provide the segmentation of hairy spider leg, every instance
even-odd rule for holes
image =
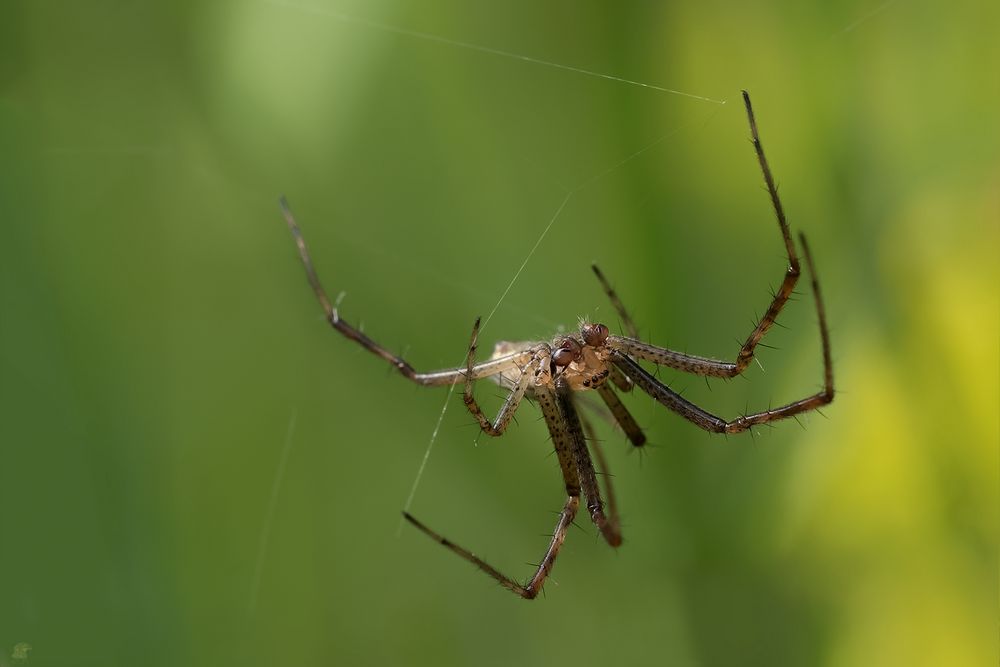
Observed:
[[[423,533],[474,565],[498,582],[501,586],[526,599],[534,599],[538,595],[550,573],[579,507],[581,485],[575,462],[576,437],[567,422],[555,390],[545,385],[536,388],[535,397],[541,409],[551,436],[559,464],[563,475],[567,497],[546,551],[533,576],[523,585],[501,572],[473,553],[449,540],[420,522],[407,512],[403,513],[404,517]]]
[[[684,398],[659,381],[624,352],[615,351],[611,360],[628,375],[644,391],[660,403],[706,431],[718,433],[736,433],[748,430],[753,426],[787,418],[808,411],[816,409],[831,402],[834,397],[833,373],[829,337],[821,294],[811,254],[804,235],[799,235],[810,276],[818,318],[824,367],[824,388],[815,394],[780,407],[757,413],[746,415],[727,421],[712,414]]]
[[[463,397],[464,402],[468,410],[478,422],[482,431],[493,437],[502,435],[511,421],[524,396],[529,384],[547,369],[551,352],[549,345],[542,342],[519,353],[523,356],[530,355],[529,360],[519,368],[520,376],[499,410],[493,422],[485,415],[474,396],[474,364],[481,318],[477,318],[474,324],[468,349]]]
[[[751,131],[752,141],[787,252],[788,264],[782,283],[764,315],[747,338],[737,355],[735,362],[728,362],[679,352],[642,342],[632,331],[635,325],[627,326],[630,331],[629,337],[609,336],[608,343],[624,354],[659,365],[698,375],[731,378],[741,374],[753,359],[755,348],[774,323],[793,292],[800,274],[800,264],[773,177],[762,146],[755,118],[748,93],[744,89],[743,97]],[[631,322],[618,297],[598,268],[594,266],[594,271],[624,322]]]
[[[581,410],[576,410],[585,434],[587,443],[600,467],[600,471],[604,478],[604,486],[607,499],[608,520],[612,526],[616,527],[620,539],[620,526],[621,526],[616,497],[612,480],[612,475],[600,441],[592,424],[584,415]],[[575,394],[571,396],[575,403],[579,401],[579,395]]]
[[[616,517],[609,521],[604,512],[604,504],[602,500],[595,470],[589,454],[580,418],[575,406],[570,386],[559,384],[556,393],[560,408],[571,437],[573,457],[576,469],[591,518],[608,544],[614,548],[622,544],[622,536]]]
[[[618,314],[621,322],[630,338],[639,339],[638,329],[618,295],[596,263],[590,267],[601,284],[602,288]],[[612,366],[610,376],[613,383],[622,391],[630,392],[634,386],[629,378],[616,367]]]
[[[601,284],[603,289],[619,316],[622,324],[624,326],[629,337],[639,339],[639,334],[638,329],[616,292],[596,263],[590,267]]]
[[[616,421],[634,447],[642,447],[646,441],[646,436],[632,415],[621,401],[612,387],[605,383],[597,386],[597,391],[610,411]]]
[[[356,342],[368,351],[391,364],[406,378],[421,386],[445,386],[460,383],[469,378],[474,380],[498,375],[523,368],[531,359],[533,354],[531,350],[519,351],[482,362],[471,367],[438,370],[429,372],[418,372],[405,360],[389,351],[341,318],[337,309],[329,299],[317,275],[302,233],[295,220],[286,200],[282,196],[280,203],[285,220],[294,238],[309,282],[326,315],[326,319],[333,328],[347,338]]]
[[[630,379],[625,376],[617,367],[611,366],[609,368],[609,377],[614,384],[622,391],[627,392],[631,392],[633,388],[633,385]]]

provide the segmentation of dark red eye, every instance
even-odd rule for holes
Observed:
[[[567,366],[575,360],[576,354],[568,348],[559,348],[552,353],[552,361],[556,366],[560,366],[562,367]]]
[[[581,333],[587,345],[594,347],[600,347],[605,343],[609,335],[609,330],[604,324],[592,324],[584,326]]]
[[[552,362],[558,366],[567,366],[571,363],[579,359],[581,351],[581,347],[578,341],[569,337],[556,341],[557,348],[552,355]]]

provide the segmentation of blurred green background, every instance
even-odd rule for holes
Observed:
[[[997,3],[867,2],[662,3],[270,2],[45,2],[5,2],[0,43],[0,665],[181,665],[368,664],[973,665],[997,662],[998,392],[999,51]],[[583,316],[616,321],[588,266],[599,261],[651,341],[705,355],[731,359],[783,274],[782,248],[748,137],[739,89],[749,89],[791,224],[810,238],[827,298],[839,395],[825,414],[728,440],[703,433],[638,393],[627,400],[653,442],[647,456],[631,455],[622,435],[602,429],[625,522],[626,543],[615,553],[581,517],[539,602],[524,603],[398,520],[448,391],[417,389],[325,326],[276,205],[280,193],[289,196],[330,293],[346,292],[342,314],[422,369],[459,364],[474,316],[489,313],[567,194],[570,199],[481,336],[485,342],[547,337]],[[561,478],[537,410],[528,406],[505,438],[480,438],[455,394],[412,505],[416,516],[520,579],[540,557],[563,497]],[[822,369],[811,296],[803,288],[744,380],[711,383],[663,372],[685,395],[728,417],[815,392]],[[432,35],[722,100],[722,105],[421,38],[407,32]],[[482,384],[478,394],[495,407],[497,390]]]

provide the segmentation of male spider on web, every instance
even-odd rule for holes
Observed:
[[[672,391],[639,364],[639,360],[702,376],[731,378],[741,374],[753,358],[755,348],[773,324],[792,293],[800,274],[800,263],[761,143],[748,92],[742,91],[752,139],[788,257],[784,278],[764,315],[746,339],[733,363],[669,350],[639,340],[635,326],[614,290],[596,265],[592,268],[630,335],[612,335],[603,323],[582,323],[578,333],[557,336],[550,342],[498,343],[489,361],[475,362],[480,320],[475,321],[464,367],[422,373],[342,319],[318,279],[302,235],[284,199],[282,203],[283,214],[294,237],[310,283],[332,328],[394,366],[406,379],[423,386],[464,385],[464,403],[485,434],[502,436],[524,397],[537,402],[546,422],[563,476],[567,497],[544,555],[532,577],[524,585],[497,570],[470,551],[446,539],[404,511],[405,518],[419,530],[482,570],[504,587],[526,599],[534,599],[542,589],[579,507],[582,492],[591,518],[608,544],[617,548],[622,542],[620,523],[610,479],[606,477],[607,515],[587,445],[607,471],[596,439],[584,436],[589,427],[577,410],[579,392],[595,390],[634,446],[643,446],[646,437],[611,385],[625,392],[636,386],[660,403],[702,429],[716,433],[738,433],[766,423],[795,416],[832,402],[834,393],[829,337],[818,282],[804,234],[799,236],[810,277],[818,319],[824,367],[824,387],[820,392],[780,407],[727,420],[714,415]],[[492,422],[483,412],[474,395],[474,381],[489,378],[510,392]]]

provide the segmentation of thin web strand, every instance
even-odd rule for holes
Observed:
[[[404,511],[409,512],[411,508],[417,489],[425,471],[433,446],[435,443],[457,383],[450,385],[444,404],[441,410],[420,464],[415,478],[408,496],[404,505]],[[396,534],[397,538],[401,535],[404,519],[401,514],[397,528]]]
[[[409,494],[404,505],[404,511],[409,512],[418,487],[424,473],[434,444],[436,440],[456,387],[457,383],[450,386],[430,439]],[[560,215],[573,194],[569,192],[565,197],[545,228],[498,300],[496,304],[480,328],[480,332],[496,312],[545,237]],[[397,530],[397,537],[401,534],[404,519],[400,518]]]
[[[539,247],[573,195],[573,190],[565,196],[557,210],[532,247],[493,308],[483,322],[480,328],[480,332],[484,329],[498,309]]]
[[[664,135],[647,145],[641,148],[607,169],[596,174],[571,191],[572,195],[587,188],[597,181],[607,176],[622,167],[626,164],[671,138],[688,128],[693,121],[679,127]],[[703,120],[706,126],[717,114],[720,109],[718,108]]]
[[[877,6],[841,30],[831,35],[831,39],[850,32],[857,28],[860,25],[868,21],[884,11],[897,2],[894,0],[887,0]]]
[[[501,57],[572,72],[584,75],[689,98],[718,105],[725,105],[726,101],[628,79],[559,63],[544,60],[495,48],[448,38],[435,34],[412,30],[343,13],[312,6],[277,0],[261,0],[263,4],[301,11],[343,22],[363,26],[382,31]]]
[[[283,479],[290,452],[297,420],[297,410],[293,410],[286,433],[281,455],[272,485],[272,489],[259,539],[257,556],[248,607],[248,613],[252,615],[255,611],[259,594],[260,585],[270,532],[279,492]]]

